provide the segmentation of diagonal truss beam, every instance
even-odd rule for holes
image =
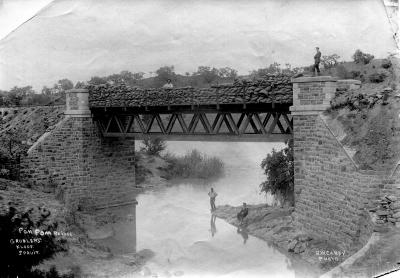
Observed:
[[[196,136],[200,135],[225,136],[238,136],[267,137],[274,134],[291,135],[293,132],[293,119],[289,113],[275,112],[271,113],[251,112],[234,113],[226,112],[209,113],[204,111],[196,112],[176,112],[172,111],[169,113],[157,113],[155,112],[123,114],[106,114],[95,118],[104,137],[130,137],[142,135],[164,135],[168,141],[168,136]],[[159,131],[155,132],[151,131],[156,121],[159,127]],[[180,128],[181,132],[173,131],[176,124]],[[196,130],[202,128],[202,132]]]

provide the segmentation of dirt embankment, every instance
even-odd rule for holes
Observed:
[[[50,106],[46,107],[30,107],[14,109],[4,112],[0,119],[0,152],[4,155],[8,156],[24,152],[40,138],[46,131],[51,130],[53,126],[63,119],[65,107],[63,106]],[[11,145],[9,144],[11,140]]]
[[[86,218],[92,219],[96,214],[91,215],[81,212],[73,212],[68,210],[62,203],[55,199],[53,194],[45,193],[26,187],[24,183],[0,179],[0,215],[4,216],[9,212],[11,206],[15,211],[15,221],[28,215],[33,224],[32,229],[34,230],[38,229],[45,232],[52,231],[63,232],[66,236],[59,236],[65,241],[63,251],[57,252],[52,258],[45,260],[34,268],[44,271],[48,271],[53,265],[60,274],[69,274],[75,277],[86,277],[87,274],[91,277],[120,277],[139,270],[143,266],[147,259],[154,255],[148,250],[143,250],[139,252],[125,255],[116,255],[103,245],[93,239],[93,234],[100,231],[85,231],[82,224]],[[5,229],[10,228],[3,225],[6,223],[1,223],[1,229]],[[18,237],[18,230],[15,230],[15,236]],[[104,219],[105,215],[96,215]],[[120,219],[113,219],[116,221],[123,221]],[[7,243],[11,239],[5,239]]]
[[[350,71],[362,72],[362,79],[358,74],[357,78],[362,80],[362,84],[360,89],[347,91],[338,89],[335,98],[331,101],[332,109],[326,114],[329,125],[336,130],[340,130],[338,138],[344,146],[348,148],[353,156],[354,161],[359,165],[361,169],[384,170],[391,170],[400,159],[400,122],[399,118],[400,112],[400,67],[399,60],[395,58],[385,59],[386,60],[377,59],[372,61],[366,65],[351,63],[343,64]],[[382,77],[379,79],[368,79],[370,75]]]

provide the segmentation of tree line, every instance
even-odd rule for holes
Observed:
[[[254,79],[262,78],[268,74],[279,74],[296,75],[310,71],[311,66],[297,67],[293,67],[287,63],[283,65],[275,62],[265,67],[250,71],[247,75],[239,76],[236,69],[229,67],[223,67],[219,68],[208,66],[199,66],[196,71],[182,74],[176,73],[173,65],[161,67],[153,72],[148,72],[146,77],[146,73],[142,72],[131,72],[126,70],[106,76],[94,76],[86,81],[79,81],[74,84],[72,81],[66,78],[58,80],[54,85],[49,87],[45,86],[38,92],[33,89],[32,86],[14,87],[8,91],[0,91],[0,106],[14,106],[45,105],[63,97],[66,90],[74,88],[83,88],[88,85],[111,84],[119,84],[123,83],[131,87],[152,88],[157,88],[161,87],[170,79],[175,87],[208,87],[214,85],[226,83],[231,83],[237,78]],[[340,61],[340,56],[335,54],[321,56],[321,62],[322,70],[331,75],[330,70],[345,62]],[[375,57],[357,49],[352,58],[355,63],[367,63]]]

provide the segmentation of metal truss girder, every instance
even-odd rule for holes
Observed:
[[[149,113],[113,114],[102,115],[95,118],[99,125],[104,137],[134,137],[139,138],[145,136],[163,136],[167,140],[181,136],[186,138],[203,135],[202,140],[207,140],[218,141],[213,137],[218,136],[226,138],[226,136],[239,136],[244,142],[247,137],[250,141],[254,141],[256,137],[270,137],[273,135],[291,135],[293,132],[293,120],[288,113],[278,112],[269,113],[255,112],[241,112],[243,113],[219,112],[215,113],[209,112],[175,112],[171,111],[170,113],[159,113],[153,112]],[[156,121],[160,131],[157,132],[151,131]],[[180,126],[181,132],[174,131],[174,125]],[[195,130],[202,128],[202,133]],[[266,114],[262,121],[262,114]],[[185,119],[189,120],[189,125]],[[210,119],[212,115],[216,116]],[[280,121],[283,117],[283,122]]]

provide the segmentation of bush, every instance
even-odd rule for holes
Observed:
[[[294,205],[294,173],[293,150],[293,140],[289,140],[287,147],[280,151],[273,149],[272,154],[268,154],[266,158],[262,161],[261,166],[267,178],[267,180],[260,185],[261,191],[266,193],[270,193],[280,200],[282,204],[286,204],[292,206]]]
[[[323,56],[322,56],[321,60],[321,64],[323,65],[325,69],[330,69],[334,67],[338,64],[340,57],[340,56],[336,54],[331,54],[333,55]]]
[[[142,141],[144,147],[141,148],[141,151],[144,151],[146,154],[151,155],[157,155],[159,156],[162,151],[165,150],[166,146],[166,144],[164,140],[160,138],[152,138],[148,137]]]
[[[351,74],[351,78],[353,79],[357,79],[361,77],[361,72],[359,71],[351,71],[350,74]]]
[[[376,83],[380,83],[384,81],[386,77],[387,76],[383,73],[374,73],[370,75],[369,74],[369,78],[370,82]]]
[[[363,53],[361,50],[357,49],[353,55],[354,56],[352,56],[355,63],[360,63],[367,64],[375,57],[372,55],[367,53]]]
[[[186,153],[183,157],[179,157],[171,154],[167,154],[163,157],[169,164],[168,168],[166,169],[168,174],[167,179],[176,178],[195,178],[208,179],[217,178],[222,176],[224,168],[224,164],[219,158],[215,157],[210,157],[203,154],[196,150],[192,150],[191,152]]]
[[[386,69],[390,68],[392,65],[391,61],[388,59],[384,59],[382,62],[381,67]]]
[[[41,225],[41,219],[35,222],[31,218],[30,211],[23,213],[18,213],[14,207],[10,206],[7,212],[0,214],[0,244],[3,254],[7,254],[0,262],[0,268],[1,274],[5,277],[60,277],[55,275],[56,271],[53,268],[52,273],[48,274],[44,272],[32,271],[32,267],[37,265],[43,261],[43,260],[51,258],[54,254],[60,251],[64,251],[64,241],[57,241],[54,236],[42,236],[38,237],[33,234],[18,233],[18,229],[22,227],[26,230],[33,230],[37,228]],[[40,253],[36,255],[20,255],[19,251],[16,246],[17,244],[11,242],[11,239],[40,240],[40,242],[34,244],[35,249]],[[46,231],[53,232],[57,227],[57,223],[46,226]]]

